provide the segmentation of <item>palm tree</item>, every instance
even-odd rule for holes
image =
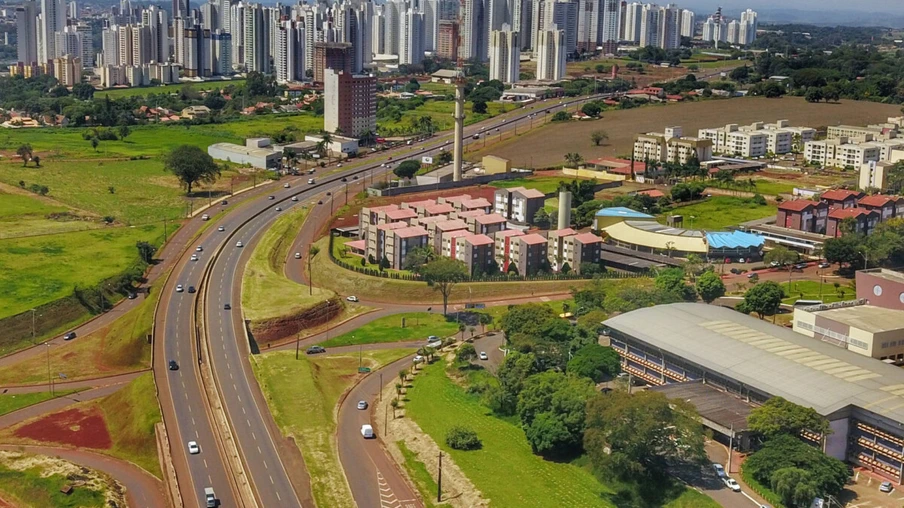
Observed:
[[[458,329],[461,334],[461,340],[463,341],[464,332],[466,329],[466,325],[463,323],[459,323]]]
[[[567,164],[569,164],[575,167],[579,165],[583,162],[583,158],[580,154],[576,153],[567,153],[564,157]]]
[[[490,324],[493,320],[492,316],[488,314],[482,313],[478,315],[478,320],[479,324],[481,324],[483,329],[483,333],[487,332],[486,331],[486,325]]]
[[[312,287],[313,279],[313,275],[311,267],[313,258],[320,252],[320,248],[315,245],[311,245],[309,249],[308,256],[308,266],[309,288],[309,293],[312,297],[313,293],[313,285]]]
[[[408,374],[408,370],[406,369],[401,369],[398,374],[401,382],[403,383],[406,382]]]
[[[392,400],[390,404],[392,408],[393,412],[393,419],[397,418],[396,417],[396,411],[399,405],[399,401],[397,398]]]

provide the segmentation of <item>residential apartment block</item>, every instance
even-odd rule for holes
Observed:
[[[532,233],[511,238],[511,247],[510,252],[509,265],[514,265],[519,275],[534,275],[542,269],[546,268],[548,264],[547,243],[547,239],[537,233]]]
[[[523,187],[515,187],[511,188],[501,188],[496,190],[494,194],[494,212],[504,217],[511,222],[519,224],[532,224],[535,214],[544,206],[545,200],[545,194],[535,189],[527,189]]]
[[[897,137],[897,127],[869,126],[865,127],[859,126],[843,125],[827,126],[827,139],[832,140],[844,138],[850,141],[865,142],[877,140],[889,140]]]
[[[684,137],[680,126],[666,127],[663,133],[649,133],[636,135],[633,150],[633,159],[639,161],[677,162],[683,164],[695,156],[699,162],[711,161],[713,151],[711,140],[688,137]]]
[[[496,233],[494,236],[494,249],[496,261],[501,271],[508,272],[508,266],[511,260],[511,252],[513,248],[512,241],[516,237],[525,235],[523,231],[516,229],[508,229]]]
[[[825,234],[829,207],[825,202],[799,199],[801,200],[783,201],[778,207],[776,224],[777,226],[809,233]]]
[[[865,196],[862,192],[843,189],[832,189],[823,193],[820,197],[820,201],[821,201],[829,206],[829,208],[836,209],[855,208],[859,200]]]
[[[879,161],[881,152],[880,147],[868,142],[858,144],[849,142],[848,137],[838,137],[838,138],[807,142],[804,146],[804,159],[811,163],[817,163],[824,167],[837,167],[841,168],[848,167],[858,168],[871,161]]]
[[[800,144],[814,139],[816,130],[808,127],[790,127],[787,120],[780,120],[772,124],[758,122],[748,125],[728,124],[723,127],[703,129],[698,130],[698,138],[712,141],[714,151],[722,154],[746,157],[756,157],[763,156],[767,153],[780,154],[789,153],[794,149],[795,141],[799,139]]]
[[[455,238],[449,256],[463,262],[468,268],[469,273],[473,275],[485,274],[490,271],[491,265],[495,264],[494,253],[494,240],[487,235],[479,234],[471,234],[463,236],[459,236]]]
[[[865,209],[875,211],[879,214],[879,221],[881,222],[893,218],[900,217],[904,217],[904,198],[897,196],[880,195],[865,196],[858,201],[858,206]]]
[[[827,221],[826,236],[839,237],[842,235],[842,222],[848,218],[852,218],[854,226],[853,232],[863,234],[870,234],[879,222],[879,213],[873,210],[869,210],[864,208],[857,207],[853,208],[839,208],[833,209],[829,212]]]

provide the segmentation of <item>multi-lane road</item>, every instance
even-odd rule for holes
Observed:
[[[316,197],[332,191],[334,199],[344,195],[342,178],[366,172],[373,176],[392,170],[381,165],[385,157],[398,155],[397,160],[433,155],[452,144],[448,135],[432,138],[417,146],[386,152],[369,164],[356,164],[339,174],[317,178],[317,185],[304,185],[305,177],[285,179],[291,184],[288,189],[273,185],[249,194],[242,203],[206,231],[183,252],[163,290],[155,337],[155,372],[181,494],[187,507],[202,505],[204,487],[213,487],[223,506],[241,505],[236,474],[222,455],[228,453],[222,442],[229,438],[220,434],[208,405],[223,404],[244,468],[260,506],[297,506],[310,504],[305,472],[293,469],[290,475],[285,464],[299,462],[278,434],[248,365],[249,348],[245,336],[240,304],[241,269],[258,237],[281,214],[274,209],[279,205],[285,210],[301,204],[312,205]],[[376,465],[386,458],[381,449],[373,449],[371,475],[348,477],[358,506],[368,506],[383,485],[389,483],[399,501],[413,499],[416,507],[421,504],[395,467]],[[502,135],[508,130],[523,128],[534,121],[528,114],[590,100],[583,98],[559,104],[554,101],[483,122],[466,129],[466,144],[474,133],[484,131]],[[200,343],[195,334],[194,303],[199,294],[207,299],[200,304],[204,314],[207,345],[210,349],[210,366],[216,378],[220,401],[208,401],[198,365]],[[197,441],[202,453],[189,455],[187,441]],[[166,370],[170,359],[179,363],[180,370]],[[201,293],[189,293],[189,287],[201,288]],[[198,254],[199,261],[189,261],[190,254]],[[183,285],[184,292],[175,292],[176,285]],[[195,252],[194,245],[202,245],[203,251]],[[231,303],[232,310],[224,310],[225,303]],[[244,247],[235,247],[242,240]]]

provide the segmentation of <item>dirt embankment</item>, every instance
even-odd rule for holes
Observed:
[[[343,310],[342,302],[339,298],[335,297],[326,301],[320,302],[302,312],[293,315],[276,318],[249,322],[250,332],[255,341],[260,345],[271,343],[290,337],[304,330],[320,326],[339,316]]]

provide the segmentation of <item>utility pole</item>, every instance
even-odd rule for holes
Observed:
[[[36,333],[35,316],[36,310],[37,309],[33,308],[31,309],[32,315],[32,341],[33,345],[36,337]]]
[[[728,453],[729,457],[728,458],[728,469],[727,473],[730,474],[731,470],[732,459],[733,451],[733,439],[734,437],[733,424],[731,424],[730,429],[730,439]]]
[[[298,360],[299,358],[300,338],[300,332],[299,332],[296,337],[296,344],[295,359]]]
[[[48,379],[48,383],[50,392],[52,397],[54,396],[54,392],[52,378],[51,374],[50,351],[50,342],[45,342],[46,349],[47,353]]]
[[[439,466],[438,470],[437,491],[437,502],[441,502],[442,477],[442,452],[439,452]]]
[[[167,240],[167,227],[166,218],[163,219],[164,227],[164,244]]]

